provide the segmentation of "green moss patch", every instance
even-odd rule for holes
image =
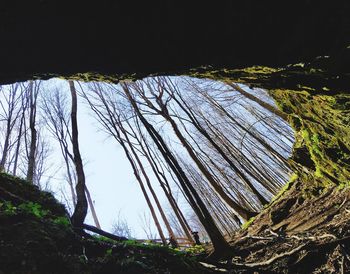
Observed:
[[[245,230],[252,224],[255,219],[255,217],[251,217],[250,219],[243,224],[242,225],[241,227],[244,231]]]

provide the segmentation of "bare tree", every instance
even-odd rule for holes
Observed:
[[[38,133],[36,128],[37,120],[37,101],[39,93],[40,87],[40,81],[29,81],[28,90],[28,100],[29,118],[30,140],[28,145],[27,141],[25,146],[29,148],[28,155],[28,164],[27,173],[26,177],[28,181],[33,183],[35,174],[36,164],[36,155],[37,145]]]
[[[147,96],[145,90],[142,86],[142,84],[132,84],[129,88],[133,90],[144,103],[146,106],[157,114],[161,116],[168,122],[169,122],[175,134],[178,138],[181,143],[188,153],[188,154],[207,180],[208,180],[213,188],[229,206],[233,208],[243,219],[247,220],[257,214],[256,212],[252,212],[244,208],[229,197],[222,187],[213,177],[201,160],[199,159],[189,143],[186,139],[179,128],[178,124],[176,122],[172,117],[167,106],[170,100],[174,99],[174,94],[170,94],[166,99],[165,97],[166,91],[167,91],[163,84],[163,82],[159,77],[154,80],[148,80],[147,84],[150,86],[149,88],[151,95],[154,99],[153,102]],[[156,88],[160,91],[156,95],[153,90]]]
[[[152,240],[156,239],[157,235],[152,227],[151,220],[151,216],[145,212],[142,213],[144,214],[140,214],[139,217],[141,225],[141,228],[145,234],[148,240]]]
[[[75,183],[76,179],[74,168],[72,165],[74,158],[71,152],[71,126],[68,102],[68,99],[65,93],[57,88],[45,92],[45,96],[42,97],[41,108],[43,115],[46,127],[51,134],[59,145],[66,169],[65,174],[65,178],[69,186],[70,190],[70,194],[73,206],[73,208],[76,204]]]
[[[107,133],[114,137],[122,146],[133,168],[135,176],[139,182],[141,189],[148,187],[170,236],[172,228],[153,189],[149,172],[145,167],[148,165],[168,200],[180,225],[189,238],[190,228],[173,197],[168,178],[170,178],[180,190],[210,237],[217,253],[226,252],[229,248],[222,234],[230,234],[244,221],[255,215],[278,189],[288,173],[287,157],[290,150],[290,136],[283,126],[279,129],[281,117],[271,108],[273,112],[262,104],[256,104],[258,109],[252,109],[246,101],[251,99],[239,92],[234,92],[226,85],[216,87],[208,84],[205,90],[194,82],[187,86],[193,90],[182,91],[182,87],[167,77],[157,77],[135,82],[124,82],[118,86],[93,84],[93,94],[98,97],[92,100],[88,94],[83,95]],[[277,142],[278,134],[284,135],[286,142]],[[218,95],[214,97],[209,90],[213,88]],[[274,137],[268,136],[271,131]],[[168,136],[170,130],[172,135]],[[144,194],[147,201],[148,196]]]
[[[21,85],[18,83],[4,87],[1,87],[0,92],[1,92],[0,109],[0,120],[3,125],[3,141],[2,145],[1,143],[2,156],[0,160],[0,170],[5,170],[10,152],[17,140],[12,140],[12,135],[21,113],[21,106],[22,108],[21,99]]]
[[[25,126],[27,107],[28,109],[28,103],[27,92],[24,90],[25,91],[21,93],[21,107],[20,122],[18,126],[17,141],[16,148],[14,154],[14,161],[12,171],[13,175],[17,174],[18,165],[20,157],[21,151],[21,147],[23,136],[26,132]]]
[[[72,117],[68,108],[69,101],[65,93],[56,88],[48,92],[43,96],[41,104],[41,109],[45,118],[47,128],[52,135],[57,141],[59,145],[64,162],[65,168],[65,177],[70,189],[71,198],[73,207],[77,206],[77,196],[74,188],[78,180],[77,171],[76,167],[73,167],[75,160],[73,149],[73,129]],[[101,228],[91,196],[86,184],[84,184],[84,190],[86,194],[86,200],[89,205],[94,222],[97,228]],[[72,109],[74,110],[76,106],[72,102]],[[71,90],[72,98],[75,92]],[[84,168],[82,163],[80,167],[78,164],[79,168]]]
[[[219,230],[202,200],[188,179],[183,170],[174,156],[171,152],[166,144],[159,134],[149,122],[145,118],[141,112],[139,108],[135,99],[131,93],[128,86],[126,84],[122,84],[122,87],[126,95],[136,114],[161,153],[164,159],[171,167],[173,171],[176,175],[179,182],[186,195],[189,200],[192,207],[196,213],[201,222],[205,228],[211,239],[215,250],[215,254],[225,253],[229,250],[229,246]]]
[[[82,159],[80,153],[78,137],[77,109],[77,95],[73,81],[68,81],[71,93],[72,101],[71,116],[72,136],[72,140],[71,138],[72,143],[74,159],[74,163],[76,170],[77,178],[76,191],[77,199],[77,203],[75,209],[71,218],[72,222],[75,227],[82,227],[84,221],[87,214],[88,206],[87,197],[86,199],[85,190],[86,186],[85,181],[85,176]]]
[[[132,231],[126,219],[121,215],[121,211],[119,211],[118,214],[117,219],[114,220],[112,224],[112,233],[121,237],[125,237],[129,239],[133,238],[132,233]]]

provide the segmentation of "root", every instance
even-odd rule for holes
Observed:
[[[282,253],[277,255],[266,261],[255,263],[242,264],[238,263],[233,263],[233,265],[238,266],[244,267],[253,268],[270,265],[271,264],[277,260],[284,257],[293,255],[295,253],[303,249],[307,244],[303,244],[288,252]]]
[[[320,236],[308,237],[299,237],[297,236],[285,237],[285,239],[295,239],[299,241],[303,241],[308,240],[308,242],[304,243],[293,249],[287,252],[281,253],[276,255],[269,259],[265,261],[253,263],[238,263],[232,262],[233,266],[244,268],[255,268],[264,267],[268,266],[272,264],[276,261],[285,257],[290,257],[299,252],[304,250],[308,252],[298,259],[298,263],[299,262],[308,255],[309,251],[317,250],[321,250],[324,252],[339,245],[341,246],[346,242],[350,241],[350,236],[339,239],[332,234],[325,234]],[[318,242],[319,240],[332,237],[333,241],[323,242]],[[348,255],[345,252],[345,248],[343,248],[343,252],[344,260],[348,259]],[[280,235],[279,237],[283,238]]]

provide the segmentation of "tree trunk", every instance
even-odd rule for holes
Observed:
[[[172,238],[176,243],[175,235],[164,212],[162,207],[156,194],[151,184],[151,182],[138,155],[135,150],[133,145],[127,133],[124,128],[119,118],[118,120],[119,124],[122,132],[125,137],[125,138],[136,161],[146,181],[148,188],[149,189],[156,204],[159,212],[168,231],[169,237],[170,238]],[[126,121],[132,132],[134,133],[135,137],[134,137],[137,141],[141,147],[141,148],[144,152],[145,153],[143,146],[140,139],[137,136],[134,130],[128,121]]]
[[[160,238],[161,236],[162,242],[165,246],[167,243],[166,239],[162,230],[161,226],[159,222],[153,206],[142,181],[141,177],[140,177],[136,166],[130,154],[123,141],[121,139],[121,143],[128,159],[133,169],[134,173],[135,176],[138,182],[145,199],[148,206],[151,212],[152,217],[157,228]]]
[[[153,157],[152,159],[152,154],[150,149],[147,143],[145,138],[142,134],[141,130],[138,123],[136,121],[137,127],[142,140],[138,140],[141,148],[144,154],[144,155],[151,166],[152,170],[156,177],[158,181],[174,212],[181,226],[181,227],[187,238],[191,243],[194,243],[192,236],[190,232],[190,228],[188,224],[176,202],[170,190],[169,184],[166,178],[161,172],[158,167],[156,162]],[[165,186],[165,183],[169,189],[169,192],[168,190]],[[143,140],[144,146],[142,143]],[[161,175],[163,175],[162,177],[161,179]]]
[[[82,226],[87,214],[88,205],[87,200],[85,194],[85,176],[81,157],[79,147],[78,135],[77,112],[77,95],[76,90],[74,86],[74,82],[69,80],[69,84],[72,98],[72,109],[71,113],[72,131],[72,142],[74,158],[74,163],[76,168],[77,178],[76,191],[77,199],[77,203],[73,214],[71,218],[73,225],[78,228],[82,228]]]
[[[186,221],[175,200],[171,193],[167,190],[164,184],[169,184],[164,182],[163,181],[158,174],[158,170],[155,166],[156,164],[152,160],[150,155],[144,150],[143,150],[147,159],[150,164],[153,171],[158,180],[163,191],[177,218],[181,226],[181,227],[187,238],[191,243],[194,243],[190,230],[188,223]]]
[[[24,118],[26,106],[23,101],[24,101],[22,98],[22,105],[23,111],[22,109],[22,114],[20,122],[19,131],[17,137],[17,143],[15,152],[15,156],[13,168],[13,174],[15,177],[17,173],[18,163],[19,153],[22,137],[22,133],[24,122]]]
[[[136,165],[133,160],[131,155],[130,155],[129,151],[125,145],[124,141],[118,136],[131,165],[134,171],[134,174],[138,181],[149,208],[154,221],[160,236],[164,245],[167,245],[166,237],[165,237],[162,229],[159,222],[153,206],[139,174]],[[128,140],[126,133],[121,129],[121,125],[120,124],[120,129],[124,134],[124,135],[127,139],[127,141],[132,152],[138,163],[139,167],[147,182],[149,188],[152,190],[151,193],[155,199],[157,205],[160,210],[161,210],[161,208],[158,200],[156,197],[154,192],[152,192],[153,190],[150,186],[150,184],[147,176],[145,177],[145,173],[142,165],[139,161],[136,154],[133,150],[133,149]]]
[[[35,167],[36,163],[35,154],[36,156],[37,140],[36,119],[36,107],[37,95],[37,91],[34,91],[34,85],[33,81],[30,81],[29,86],[29,112],[30,110],[29,119],[30,139],[30,145],[28,161],[28,165],[27,174],[26,178],[29,182],[34,183]]]

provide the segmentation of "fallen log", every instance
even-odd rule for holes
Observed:
[[[102,230],[96,227],[90,225],[84,224],[83,225],[83,229],[93,232],[100,235],[108,238],[112,240],[119,241],[124,241],[129,240],[126,237],[118,236]]]

